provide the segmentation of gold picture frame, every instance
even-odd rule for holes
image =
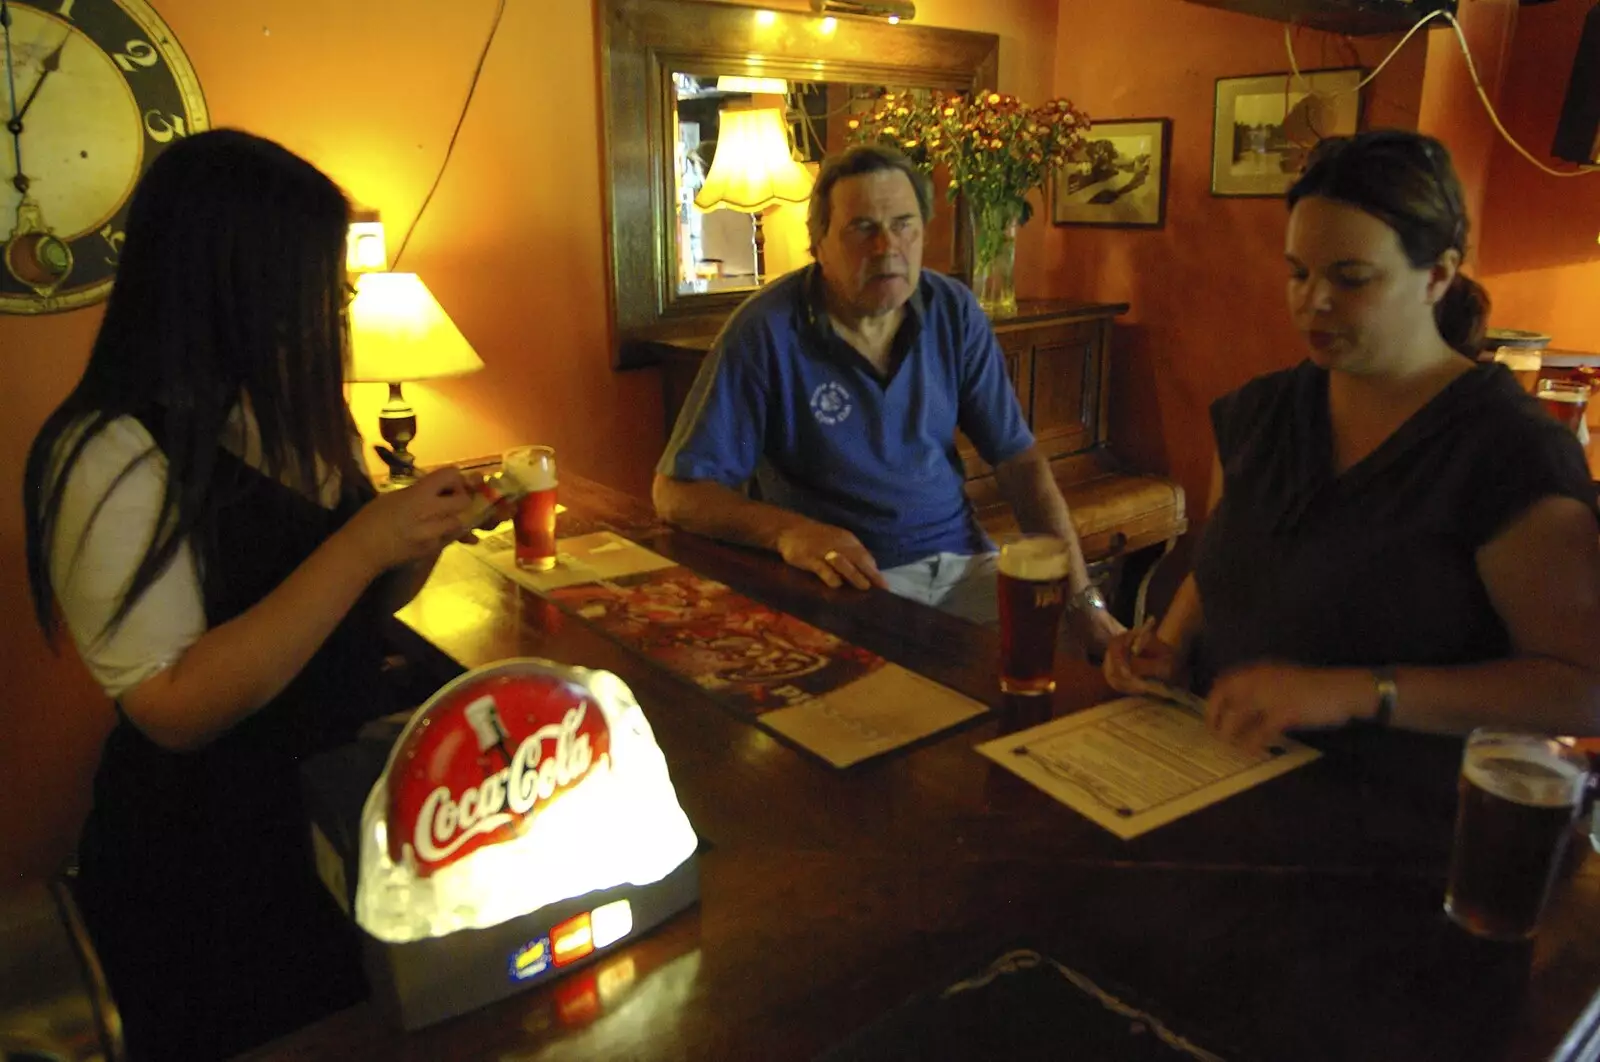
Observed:
[[[1299,79],[1288,73],[1217,79],[1216,85],[1211,191],[1214,196],[1245,197],[1276,197],[1284,195],[1299,174],[1307,153],[1318,140],[1331,136],[1354,134],[1359,128],[1361,116],[1360,82],[1365,72],[1360,67],[1305,71]]]

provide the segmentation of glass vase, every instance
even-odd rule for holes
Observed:
[[[1017,312],[1014,270],[1017,231],[1021,222],[1022,204],[1014,200],[992,203],[976,203],[972,210],[974,255],[973,288],[984,311],[992,317],[1012,316]]]

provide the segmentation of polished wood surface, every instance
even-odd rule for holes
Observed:
[[[1053,706],[1027,709],[996,694],[995,634],[887,594],[832,591],[770,557],[662,528],[642,504],[566,475],[561,535],[610,527],[702,572],[988,703],[996,710],[973,726],[843,772],[834,770],[722,710],[702,693],[459,553],[447,557],[424,592],[401,614],[406,650],[444,676],[461,667],[526,654],[615,671],[627,681],[650,717],[685,810],[704,841],[701,904],[592,968],[427,1030],[402,1035],[364,1005],[331,1017],[254,1056],[278,1059],[808,1059],[912,996],[941,988],[1013,946],[1034,948],[1112,988],[1206,1049],[1230,1060],[1545,1059],[1579,1018],[1600,978],[1600,882],[1591,859],[1567,872],[1536,945],[1493,945],[1470,938],[1440,912],[1460,743],[1391,733],[1360,758],[1333,746],[1323,760],[1127,843],[1119,840],[972,751],[979,741],[1109,697],[1095,669],[1069,655],[1060,660]]]

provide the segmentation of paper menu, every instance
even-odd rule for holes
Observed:
[[[1216,737],[1197,714],[1157,699],[1134,697],[1111,702],[981,744],[976,750],[1123,839],[1130,839],[1317,759],[1321,753],[1297,742],[1284,740],[1268,752],[1254,753]]]
[[[559,540],[556,566],[545,573],[517,569],[508,533],[488,535],[469,550],[486,564],[660,666],[701,687],[727,709],[821,757],[834,767],[845,768],[943,731],[987,712],[987,706],[799,619],[756,601],[609,530]]]
[[[523,569],[516,564],[510,525],[482,537],[477,545],[469,547],[471,554],[512,580],[538,593],[545,593],[568,586],[599,582],[675,566],[676,562],[661,556],[613,532],[603,531],[559,540],[556,567],[542,572]]]

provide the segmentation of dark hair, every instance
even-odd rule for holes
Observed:
[[[831,222],[831,190],[842,179],[883,171],[897,171],[906,175],[913,188],[924,224],[931,219],[933,211],[932,181],[914,165],[907,156],[892,148],[876,144],[854,145],[841,153],[828,156],[823,162],[809,201],[807,224],[811,251],[814,256],[816,248],[827,233]]]
[[[235,130],[216,130],[180,139],[156,158],[134,191],[113,291],[83,376],[38,432],[28,455],[24,486],[28,570],[36,619],[52,643],[56,625],[49,562],[66,482],[92,437],[120,416],[150,417],[167,464],[166,485],[154,533],[104,634],[117,627],[207,513],[218,448],[231,411],[246,399],[258,425],[264,473],[316,486],[320,468],[337,474],[345,494],[370,488],[352,445],[354,426],[344,399],[343,253],[349,206],[341,190],[314,166],[274,142]],[[142,461],[154,458],[152,450],[132,461],[114,480],[107,495]],[[98,518],[104,495],[89,518]]]
[[[1409,261],[1416,268],[1432,267],[1447,250],[1466,253],[1469,227],[1463,190],[1445,145],[1430,136],[1407,130],[1387,129],[1324,139],[1311,152],[1301,175],[1287,194],[1290,210],[1304,197],[1317,196],[1351,205],[1383,221],[1396,232]],[[1443,340],[1463,355],[1474,359],[1483,344],[1490,299],[1481,285],[1458,271],[1449,289],[1435,307],[1435,319]]]

